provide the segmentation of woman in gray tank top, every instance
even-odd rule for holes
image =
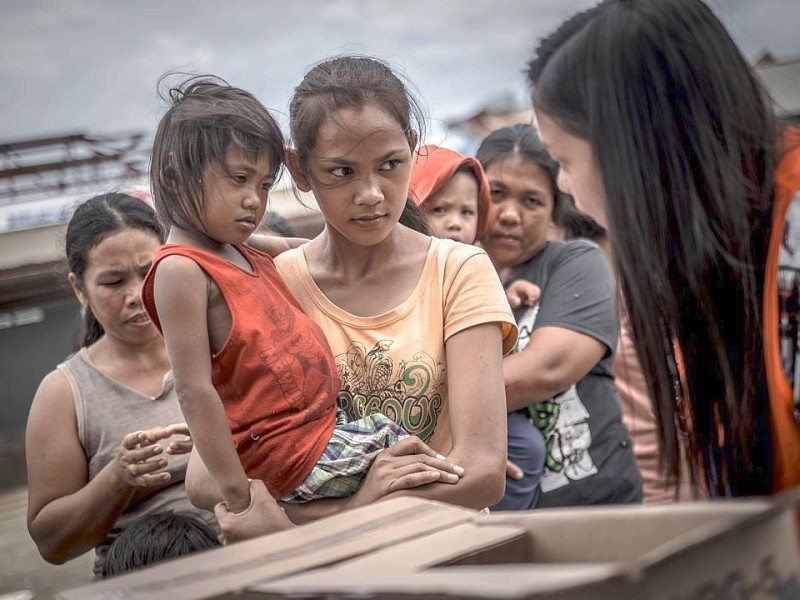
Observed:
[[[145,202],[124,194],[112,193],[92,198],[78,207],[67,229],[66,252],[70,270],[69,280],[82,307],[85,319],[81,349],[44,378],[37,391],[31,407],[26,434],[26,448],[29,496],[28,529],[43,558],[58,565],[96,548],[94,575],[100,576],[108,546],[131,522],[163,510],[193,513],[215,528],[213,514],[193,508],[185,496],[184,479],[187,459],[192,443],[177,401],[164,342],[144,311],[140,298],[141,283],[162,240],[153,211]]]

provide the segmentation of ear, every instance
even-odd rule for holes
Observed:
[[[304,172],[301,165],[300,157],[294,149],[288,148],[285,157],[287,167],[297,187],[303,192],[311,192],[311,187],[308,178]]]
[[[80,282],[77,277],[74,273],[70,272],[68,276],[68,279],[74,293],[81,305],[85,306],[88,304],[88,300],[85,295]]]
[[[411,151],[413,153],[419,141],[419,137],[417,132],[410,129],[407,133],[407,137]]]

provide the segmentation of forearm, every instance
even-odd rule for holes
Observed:
[[[53,500],[47,504],[30,519],[28,529],[43,558],[49,562],[56,564],[61,564],[77,557],[101,543],[130,502],[135,490],[114,474],[114,463],[110,463],[82,488],[74,493]]]
[[[535,365],[529,365],[519,361],[510,360],[521,355],[512,355],[505,358],[503,365],[507,406],[509,413],[524,407],[551,399],[556,395],[569,387],[569,383],[553,377]]]
[[[400,496],[412,496],[449,503],[477,510],[483,509],[496,503],[502,498],[505,487],[505,451],[499,448],[495,450],[483,452],[479,456],[475,453],[461,457],[456,449],[448,455],[448,460],[464,467],[464,473],[455,484],[441,483],[437,482],[421,487],[395,492],[386,497]]]
[[[248,479],[234,446],[226,415],[218,395],[196,389],[194,393],[179,394],[182,410],[192,435],[196,450],[223,498],[232,512],[239,512],[248,506],[250,497]]]

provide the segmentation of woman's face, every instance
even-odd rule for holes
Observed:
[[[161,243],[154,233],[132,228],[127,228],[109,235],[89,251],[85,272],[81,282],[71,272],[69,279],[79,300],[90,309],[97,320],[103,327],[107,336],[113,337],[122,342],[136,345],[149,342],[160,335],[144,310],[141,298],[142,282]]]
[[[412,147],[407,134],[399,122],[378,104],[368,103],[361,107],[340,109],[335,116],[327,119],[320,128],[314,150],[310,154],[307,165],[307,175],[296,169],[291,172],[302,191],[313,191],[326,221],[327,227],[352,243],[361,246],[372,246],[381,242],[394,231],[405,206],[408,195],[412,156]]]
[[[604,189],[593,151],[588,141],[566,132],[557,121],[541,111],[536,111],[535,116],[537,127],[541,138],[549,153],[559,164],[558,186],[564,192],[573,196],[578,208],[589,215],[598,223],[604,227],[608,227]]]
[[[498,269],[522,265],[535,255],[546,243],[554,209],[554,192],[547,172],[537,164],[530,162],[515,154],[500,158],[490,163],[486,171],[490,186],[492,200],[489,211],[487,232],[482,241],[482,245]]]

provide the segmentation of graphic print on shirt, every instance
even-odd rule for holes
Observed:
[[[423,352],[416,353],[408,360],[401,360],[396,365],[389,352],[394,340],[380,340],[368,352],[362,343],[351,343],[346,352],[335,357],[342,383],[342,389],[337,398],[339,407],[345,411],[349,419],[354,420],[373,413],[380,412],[399,424],[409,433],[427,442],[435,431],[442,404],[441,390],[445,382],[445,366]]]
[[[331,370],[326,360],[327,342],[324,338],[320,339],[313,328],[297,324],[297,312],[287,305],[283,311],[274,304],[265,312],[273,326],[270,336],[272,343],[269,348],[260,351],[259,355],[280,390],[282,397],[289,406],[298,410],[304,410],[304,424],[324,416],[328,409],[325,404],[312,400],[321,397],[334,398],[338,391],[338,381],[331,381]],[[279,413],[286,407],[275,407]],[[255,440],[258,434],[250,434]]]
[[[784,371],[794,391],[794,399],[800,399],[800,192],[793,197],[787,212],[779,256],[778,285],[780,320],[780,346]]]
[[[528,407],[529,419],[533,425],[540,429],[546,441],[546,453],[544,469],[540,482],[540,490],[544,493],[564,487],[572,481],[580,480],[594,474],[598,471],[589,452],[592,442],[591,432],[589,426],[589,413],[578,394],[576,386],[572,385],[569,389],[549,400],[533,404]],[[519,337],[514,352],[519,352],[525,349],[529,343],[539,308],[538,304],[524,311],[518,321]]]

